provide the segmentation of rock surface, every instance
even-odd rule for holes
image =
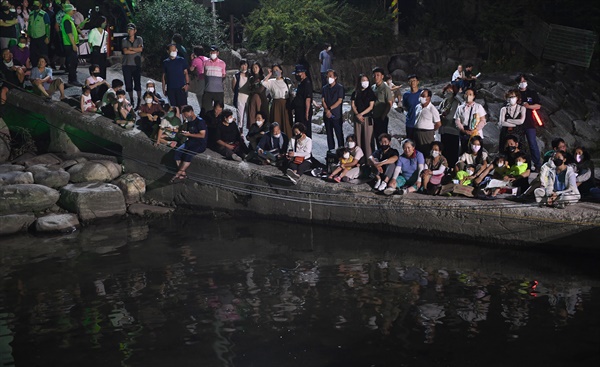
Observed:
[[[128,213],[135,215],[146,217],[147,216],[160,216],[169,214],[174,212],[174,208],[155,206],[150,205],[146,204],[137,203],[129,206],[128,209]]]
[[[9,129],[4,120],[0,116],[0,162],[4,162],[8,160],[10,156],[11,150],[10,141],[11,137]]]
[[[61,194],[59,204],[64,208],[79,215],[80,220],[85,221],[100,218],[123,215],[126,213],[126,208],[123,194],[117,186],[106,183],[80,183],[76,184],[69,184],[63,187],[60,191]]]
[[[0,216],[0,235],[7,235],[16,233],[26,231],[31,224],[35,221],[35,216],[32,214],[11,214],[7,215]]]
[[[12,171],[10,172],[0,173],[0,185],[24,184],[34,184],[34,178],[31,172]]]
[[[79,221],[77,215],[71,214],[51,214],[46,216],[38,218],[35,224],[35,228],[37,232],[56,232],[71,231],[78,227],[79,227]]]
[[[69,173],[59,166],[34,165],[27,168],[27,171],[32,173],[35,183],[57,189],[64,186],[69,183],[70,175]]]
[[[18,158],[12,163],[21,164],[27,167],[39,164],[53,165],[57,165],[62,163],[62,161],[59,157],[52,153],[43,154],[31,157],[27,155]]]
[[[145,181],[143,177],[136,173],[129,173],[121,176],[116,179],[113,184],[120,188],[124,195],[125,201],[128,204],[139,202],[143,197],[146,191],[146,185]]]
[[[122,171],[122,167],[118,164],[114,162],[105,160],[98,161],[89,161],[76,164],[68,169],[68,174],[69,172],[71,182],[78,183],[94,181],[109,182],[119,177]]]
[[[58,200],[60,195],[58,191],[45,186],[34,184],[19,184],[13,185],[0,186],[0,215],[5,214],[14,214],[41,211],[52,207]]]
[[[4,164],[0,165],[0,173],[12,172],[15,171],[24,171],[25,169],[25,167],[21,165],[9,164]]]

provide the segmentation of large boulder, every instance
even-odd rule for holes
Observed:
[[[10,156],[11,151],[10,140],[11,138],[9,129],[4,120],[0,116],[0,162],[4,162],[8,160]]]
[[[161,216],[171,214],[174,210],[174,208],[166,207],[154,206],[146,204],[137,203],[129,206],[127,211],[131,214],[136,215],[143,217],[148,217]]]
[[[102,160],[97,161],[91,161],[79,163],[69,168],[67,172],[69,173],[71,182],[77,183],[94,181],[109,182],[119,177],[122,171],[122,166],[112,161]]]
[[[35,183],[38,184],[54,188],[59,188],[64,186],[69,183],[70,175],[69,173],[59,166],[34,165],[36,166],[27,167],[27,171],[32,173]]]
[[[59,192],[51,188],[45,186],[33,184],[17,184],[15,185],[0,186],[0,215],[33,212],[45,210],[56,204],[60,196]]]
[[[24,155],[16,159],[13,163],[21,164],[27,167],[39,164],[54,165],[61,164],[62,160],[59,157],[52,153],[47,153],[45,154],[39,155],[31,157],[27,155]]]
[[[0,235],[6,235],[26,231],[31,224],[35,221],[35,216],[32,214],[13,214],[7,215],[0,216]]]
[[[37,232],[59,232],[72,231],[77,228],[80,224],[77,216],[73,214],[68,213],[66,214],[51,214],[37,219],[35,224],[35,228]]]
[[[85,221],[101,218],[124,215],[126,211],[126,207],[123,194],[119,188],[113,184],[94,182],[70,184],[63,187],[60,191],[61,194],[59,204],[64,208],[79,215],[80,220]]]
[[[113,180],[113,184],[120,188],[123,193],[126,203],[130,204],[138,202],[142,199],[146,191],[146,185],[145,181],[143,177],[136,173],[129,173],[121,176],[114,181]]]
[[[24,184],[34,184],[34,176],[29,172],[13,171],[11,172],[0,173],[0,185]]]
[[[21,165],[7,164],[4,164],[0,165],[0,173],[3,173],[17,171],[24,171],[25,169],[25,167]]]

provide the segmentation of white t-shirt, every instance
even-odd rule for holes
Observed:
[[[434,107],[431,101],[425,108],[420,103],[416,108],[415,114],[416,118],[415,128],[419,129],[428,130],[434,130],[435,126],[435,123],[440,122],[440,116],[438,110]]]
[[[479,103],[475,102],[470,106],[467,106],[466,102],[458,107],[455,114],[454,118],[457,125],[460,124],[466,129],[471,130],[475,128],[476,121],[479,121],[480,118],[486,115],[485,109]],[[486,124],[480,123],[477,126],[478,131],[478,135],[483,138],[483,134],[482,130],[485,125]]]
[[[284,79],[272,79],[274,78],[262,82],[263,86],[266,88],[273,99],[286,99],[289,94],[289,89],[287,84]]]

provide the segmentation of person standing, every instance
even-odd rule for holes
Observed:
[[[17,40],[17,32],[18,22],[17,15],[14,8],[12,8],[8,0],[4,0],[1,5],[0,20],[0,49],[8,48],[11,40]]]
[[[181,107],[187,105],[187,93],[189,85],[188,65],[186,60],[180,56],[178,56],[177,46],[171,43],[168,47],[169,57],[163,61],[162,86],[163,93],[168,97],[171,106]]]
[[[226,76],[226,65],[224,61],[218,58],[219,54],[219,50],[218,47],[213,45],[210,50],[210,58],[204,62],[204,72],[206,84],[205,90],[202,101],[202,110],[207,111],[211,110],[215,101],[224,101],[224,87],[223,83]]]
[[[30,42],[31,60],[38,60],[43,55],[48,55],[48,45],[50,41],[50,17],[45,11],[41,9],[41,4],[39,0],[35,0],[32,5],[32,10],[29,15],[28,27],[28,31],[30,38]]]
[[[78,30],[74,22],[72,17],[76,10],[76,8],[71,4],[65,4],[63,8],[65,13],[64,17],[62,19],[61,31],[66,60],[66,64],[68,73],[68,84],[75,86],[82,86],[82,84],[78,82],[77,77],[78,53],[78,47],[79,37]]]
[[[263,80],[262,84],[266,89],[272,100],[272,103],[270,111],[269,121],[274,122],[278,122],[283,128],[284,133],[290,137],[292,134],[292,124],[290,120],[291,117],[287,102],[290,94],[290,87],[288,83],[289,79],[284,79],[282,68],[279,64],[273,64],[272,68],[268,69],[268,73]],[[274,79],[270,77],[274,75]]]
[[[327,74],[328,70],[333,69],[333,55],[331,51],[331,46],[329,43],[325,43],[324,48],[319,54],[320,68],[322,87],[323,89],[327,85],[328,79]]]
[[[516,80],[520,84],[518,84],[522,105],[526,108],[525,121],[523,124],[527,141],[529,146],[529,150],[534,166],[532,169],[533,171],[538,170],[541,165],[541,158],[536,136],[536,122],[533,114],[541,108],[540,99],[537,92],[531,89],[528,89],[528,82],[525,74],[520,74]]]
[[[133,92],[135,89],[137,96],[137,108],[141,103],[141,67],[142,59],[141,54],[143,50],[143,41],[142,37],[136,35],[137,31],[136,25],[130,22],[127,26],[127,37],[124,38],[121,43],[123,55],[122,62],[122,69],[125,86],[131,101],[133,101]]]
[[[333,70],[329,70],[327,73],[327,85],[323,88],[322,95],[322,105],[324,109],[324,120],[327,136],[327,140],[328,150],[335,149],[334,132],[337,139],[338,147],[344,147],[344,141],[342,125],[343,121],[342,116],[342,106],[344,95],[344,89],[342,85],[336,82],[338,77],[337,72]]]
[[[444,148],[444,155],[448,161],[449,167],[454,167],[454,166],[458,160],[460,145],[460,133],[455,123],[454,116],[460,104],[460,102],[456,96],[457,96],[459,89],[458,85],[449,84],[443,89],[444,99],[440,105],[439,108],[442,125],[440,128],[441,142]]]
[[[235,74],[232,80],[232,89],[234,94],[233,99],[233,104],[237,110],[237,124],[240,131],[243,131],[243,123],[245,115],[245,109],[248,99],[250,92],[248,81],[249,76],[248,67],[248,63],[246,59],[242,59],[240,62],[240,67],[239,71]]]
[[[390,88],[384,81],[385,74],[383,68],[377,67],[372,71],[375,84],[373,84],[372,89],[376,96],[376,100],[373,109],[373,137],[377,139],[377,147],[379,148],[381,134],[387,134],[389,122],[388,114],[393,104],[393,95]],[[375,148],[372,139],[369,143],[372,149]]]
[[[191,55],[191,62],[190,69],[191,73],[190,86],[189,90],[193,93],[195,93],[199,106],[202,106],[202,100],[205,88],[204,67],[205,61],[209,59],[204,56],[204,48],[201,46],[194,46],[193,51]]]
[[[353,141],[357,143],[359,147],[361,147],[366,157],[370,157],[372,153],[371,145],[372,145],[373,124],[372,113],[377,98],[374,92],[370,87],[370,82],[368,76],[360,74],[359,79],[359,84],[356,88],[351,97],[351,104],[354,115],[354,125],[355,139],[353,136]]]
[[[439,112],[431,102],[431,90],[424,88],[419,99],[420,103],[416,109],[416,120],[414,134],[416,147],[417,151],[428,154],[431,149],[431,144],[433,143],[435,131],[438,130],[441,125],[441,121]]]
[[[310,138],[312,138],[312,116],[313,112],[312,108],[313,98],[313,88],[312,83],[307,74],[307,67],[301,64],[295,65],[295,78],[299,83],[296,90],[296,93],[292,102],[292,106],[294,114],[294,123],[302,123],[306,129],[306,135]]]
[[[406,136],[409,140],[414,138],[414,128],[416,121],[416,107],[420,104],[419,99],[422,91],[419,87],[419,80],[417,75],[413,74],[408,76],[408,80],[410,88],[410,90],[404,93],[402,100],[402,105],[404,110],[406,114]]]
[[[456,127],[460,130],[461,153],[466,152],[469,147],[470,143],[472,137],[477,136],[483,138],[483,129],[486,123],[486,112],[482,105],[476,102],[475,103],[476,94],[473,89],[467,88],[464,93],[465,102],[458,107],[454,116]]]
[[[99,66],[99,76],[106,80],[107,56],[107,50],[108,32],[106,31],[107,21],[106,17],[102,16],[98,19],[97,26],[90,31],[88,37],[88,41],[91,51],[91,63]]]

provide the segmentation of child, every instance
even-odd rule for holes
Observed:
[[[116,92],[117,102],[116,111],[117,109],[117,115],[114,122],[124,128],[131,128],[134,126],[135,116],[135,112],[131,104],[127,99],[125,90],[121,89]]]
[[[475,172],[475,165],[471,164],[467,164],[469,165],[466,165],[465,170],[460,170],[456,172],[455,177],[458,180],[460,185],[467,186],[471,186],[473,177],[473,175]]]
[[[82,112],[95,112],[98,110],[93,102],[91,95],[91,88],[88,86],[83,86],[82,89],[82,94],[80,97],[80,108]]]
[[[181,125],[181,121],[179,112],[178,108],[174,106],[172,108],[169,104],[165,104],[165,108],[168,110],[165,116],[161,121],[160,126],[158,132],[156,145],[164,144],[172,148],[176,147],[179,144],[184,143],[181,140],[182,137],[179,133]]]
[[[348,164],[353,162],[354,158],[350,153],[350,148],[339,148],[337,152],[339,163],[337,167],[328,177],[328,179],[332,179],[338,183],[344,179],[346,175],[351,168]],[[347,182],[347,178],[343,181]]]
[[[495,198],[502,188],[508,187],[508,176],[511,169],[507,162],[506,157],[502,155],[498,155],[493,162],[494,168],[492,177],[487,184],[485,192],[487,196],[488,195]]]
[[[522,152],[518,152],[515,156],[515,164],[509,169],[508,173],[509,181],[513,181],[518,178],[524,173],[528,170],[528,165],[526,161],[526,155]]]

